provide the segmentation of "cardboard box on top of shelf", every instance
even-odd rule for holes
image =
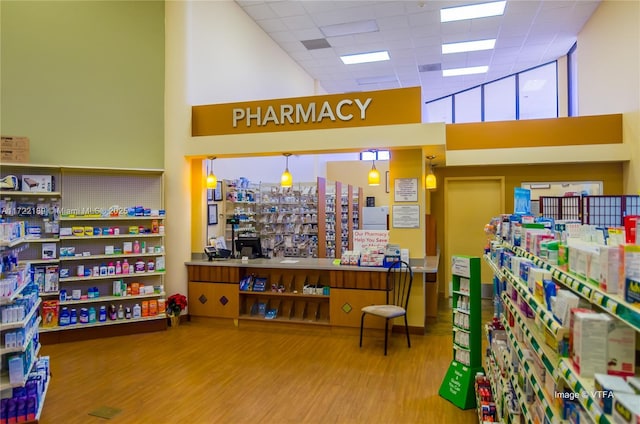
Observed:
[[[2,162],[9,163],[29,163],[30,143],[28,137],[18,136],[1,136],[0,141],[0,153]]]

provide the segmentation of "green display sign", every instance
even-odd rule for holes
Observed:
[[[454,332],[453,358],[439,391],[439,395],[448,400],[461,409],[467,409],[476,408],[475,383],[476,373],[483,372],[481,351],[482,347],[481,302],[481,278],[480,257],[459,256],[452,256],[451,266],[453,291],[452,296]],[[461,322],[455,318],[461,314],[469,318]]]

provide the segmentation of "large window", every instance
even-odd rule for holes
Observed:
[[[511,76],[485,85],[484,90],[485,99],[484,104],[484,121],[495,121],[516,120],[516,100],[515,77]]]
[[[482,110],[481,87],[477,87],[454,95],[454,119],[456,123],[473,122],[478,122],[482,120],[482,115],[481,117]]]
[[[460,92],[425,103],[424,122],[436,122],[455,123],[547,118],[558,117],[557,61],[543,65]],[[569,83],[575,85],[575,77],[570,74]]]
[[[518,119],[533,119],[552,118],[558,116],[557,87],[557,70],[556,61],[518,74],[518,95],[519,115]]]
[[[572,46],[567,56],[568,58],[567,62],[568,72],[568,116],[578,116],[579,111],[578,108],[578,84],[577,43]]]

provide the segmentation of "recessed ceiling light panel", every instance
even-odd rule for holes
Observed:
[[[344,64],[355,64],[382,61],[391,60],[387,51],[379,51],[377,52],[373,52],[357,54],[340,56],[340,57]]]
[[[475,67],[458,68],[450,69],[446,69],[442,71],[443,77],[454,76],[468,75],[484,73],[488,72],[488,66],[477,66]]]
[[[494,49],[495,47],[496,39],[488,39],[484,40],[480,40],[463,42],[442,44],[442,54],[446,54],[466,52],[478,51]]]
[[[505,1],[501,1],[477,4],[442,9],[440,10],[441,18],[441,22],[448,22],[486,17],[503,15],[506,4],[506,0]]]

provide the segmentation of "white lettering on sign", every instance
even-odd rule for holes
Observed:
[[[233,127],[236,128],[243,123],[248,127],[257,126],[278,125],[322,122],[326,119],[333,121],[348,121],[353,120],[354,116],[359,115],[361,121],[366,119],[366,112],[372,102],[372,98],[366,98],[364,102],[357,98],[355,99],[344,99],[338,102],[334,109],[329,101],[324,101],[321,105],[311,102],[306,105],[302,104],[285,104],[281,105],[278,112],[273,106],[268,106],[265,111],[261,106],[256,106],[254,111],[252,108],[234,108],[232,112],[232,117]],[[354,110],[354,103],[359,114],[352,113]]]

